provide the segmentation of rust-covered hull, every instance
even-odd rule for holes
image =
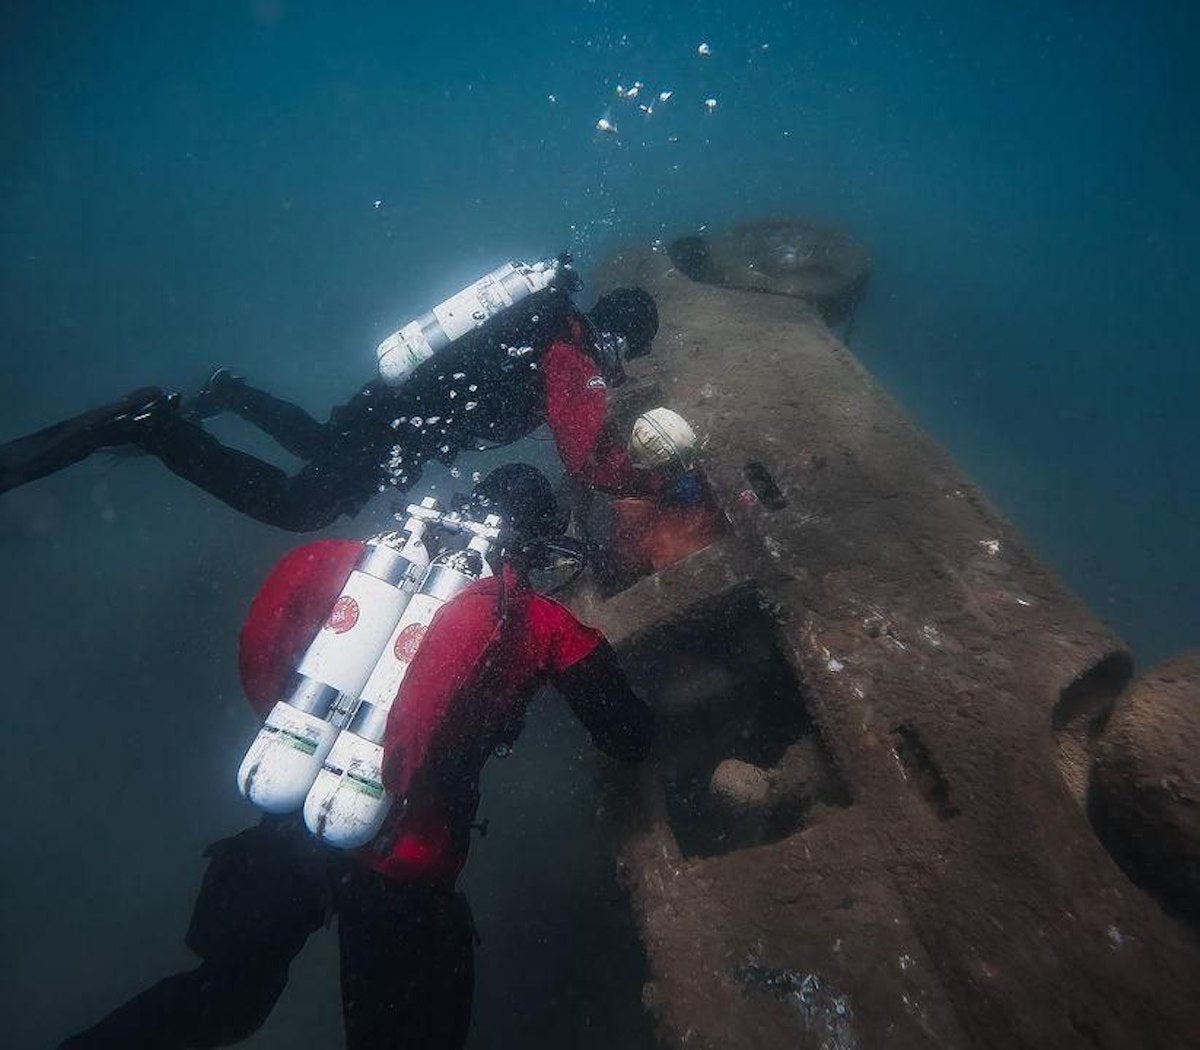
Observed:
[[[944,452],[912,423],[805,305],[793,299],[697,285],[673,271],[663,254],[634,252],[612,261],[602,284],[642,283],[657,297],[664,325],[641,374],[706,437],[703,466],[731,527],[721,542],[607,599],[581,594],[575,603],[621,649],[640,689],[662,712],[661,754],[641,769],[617,830],[619,863],[629,884],[652,975],[644,995],[665,1045],[693,1047],[1185,1047],[1200,1039],[1200,951],[1189,933],[1125,878],[1094,835],[1083,809],[1089,730],[1130,679],[1131,662],[1123,644],[1043,565]]]

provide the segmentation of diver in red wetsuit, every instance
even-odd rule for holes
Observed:
[[[0,446],[0,493],[75,463],[102,447],[135,445],[157,456],[168,468],[239,511],[268,524],[301,533],[323,527],[342,515],[355,515],[376,492],[391,487],[403,492],[416,482],[429,459],[451,464],[463,449],[509,444],[548,422],[567,469],[588,484],[622,496],[643,492],[648,479],[633,472],[621,442],[605,426],[606,391],[623,380],[622,361],[648,352],[659,324],[655,302],[643,289],[625,288],[604,295],[586,315],[575,308],[565,290],[557,293],[521,332],[521,344],[497,346],[476,338],[438,353],[395,387],[375,378],[321,423],[299,407],[253,387],[223,369],[216,372],[198,397],[181,409],[178,396],[145,387],[119,402]],[[305,464],[293,476],[259,458],[222,444],[200,425],[200,418],[230,410],[263,431]]]
[[[474,500],[507,521],[492,577],[477,581],[437,613],[411,665],[389,717],[385,742],[385,783],[399,801],[376,841],[348,856],[311,840],[298,816],[270,818],[214,846],[187,935],[187,944],[202,960],[198,967],[159,982],[63,1045],[64,1049],[214,1047],[246,1038],[263,1023],[285,986],[289,963],[333,911],[338,917],[344,1022],[349,1050],[395,1047],[458,1048],[466,1041],[473,987],[473,937],[469,907],[454,885],[467,856],[482,767],[498,745],[513,743],[532,695],[548,682],[565,698],[601,750],[620,759],[638,760],[650,750],[652,713],[633,692],[602,633],[581,623],[566,608],[532,590],[528,574],[539,558],[539,540],[559,534],[563,524],[547,480],[530,466],[511,464],[491,472],[476,488]],[[256,598],[241,636],[241,672],[247,694],[261,715],[280,697],[296,660],[315,635],[362,549],[357,541],[327,540],[302,547],[283,558]]]

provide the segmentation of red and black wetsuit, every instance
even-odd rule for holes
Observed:
[[[214,846],[186,939],[203,963],[159,982],[62,1046],[68,1050],[145,1046],[162,1048],[219,1046],[247,1037],[262,1025],[286,984],[289,963],[332,910],[337,913],[344,1019],[349,1050],[373,1050],[389,1046],[461,1048],[469,1026],[474,950],[469,907],[453,886],[464,863],[479,795],[478,775],[495,746],[516,736],[528,703],[544,682],[555,686],[586,725],[598,747],[618,757],[637,759],[650,747],[651,714],[632,692],[607,642],[563,607],[531,591],[511,569],[505,569],[503,604],[499,577],[478,581],[437,613],[409,669],[387,725],[385,781],[406,802],[375,842],[351,856],[327,849],[310,838],[297,818],[272,818]],[[358,542],[327,539],[287,554],[260,589],[241,635],[240,668],[246,694],[262,717],[284,693],[294,667],[316,633],[363,549]]]
[[[230,384],[221,395],[224,405],[271,436],[306,465],[293,476],[270,464],[224,445],[195,422],[172,417],[141,441],[171,469],[250,517],[290,530],[308,531],[325,526],[342,514],[354,515],[385,484],[404,491],[418,480],[424,463],[432,458],[450,464],[460,451],[484,444],[507,444],[548,423],[567,470],[593,486],[618,495],[640,494],[648,482],[633,469],[622,442],[605,423],[607,380],[591,354],[588,323],[572,310],[528,347],[511,351],[490,347],[447,350],[421,365],[409,380],[392,388],[374,379],[321,424],[298,407],[241,382]]]
[[[600,749],[619,758],[641,759],[650,745],[651,713],[631,690],[603,634],[585,625],[560,604],[531,590],[511,567],[505,567],[503,582],[497,575],[477,581],[437,613],[409,667],[389,718],[385,743],[384,783],[395,797],[407,799],[403,816],[360,855],[364,863],[390,878],[433,882],[451,888],[466,859],[470,828],[477,807],[479,773],[498,744],[511,742],[521,727],[528,704],[544,684],[552,685],[566,700]],[[312,543],[286,556],[262,587],[242,633],[241,673],[248,696],[263,719],[284,691],[291,672],[328,611],[363,548],[357,541],[329,540]]]
[[[586,727],[598,749],[616,757],[634,760],[644,757],[651,740],[651,712],[632,692],[610,646],[599,632],[580,623],[565,607],[529,589],[509,567],[503,580],[493,577],[478,581],[438,613],[411,664],[389,718],[385,743],[384,781],[391,794],[408,802],[393,836],[383,835],[386,851],[368,855],[366,863],[389,877],[455,877],[466,860],[470,829],[479,799],[479,775],[497,746],[511,744],[521,729],[528,704],[545,684],[552,685]]]

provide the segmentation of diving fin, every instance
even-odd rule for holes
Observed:
[[[138,388],[119,401],[82,413],[36,432],[0,445],[0,493],[6,492],[78,462],[100,448],[129,444],[178,408],[179,394],[166,394],[157,387]]]

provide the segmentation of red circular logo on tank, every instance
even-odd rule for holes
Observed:
[[[419,623],[414,623],[407,626],[397,637],[393,647],[394,656],[400,663],[407,663],[411,661],[417,650],[426,632],[426,626]]]
[[[326,622],[325,627],[335,633],[340,634],[347,632],[353,628],[358,621],[360,613],[359,605],[354,598],[348,595],[339,597],[332,609]]]

